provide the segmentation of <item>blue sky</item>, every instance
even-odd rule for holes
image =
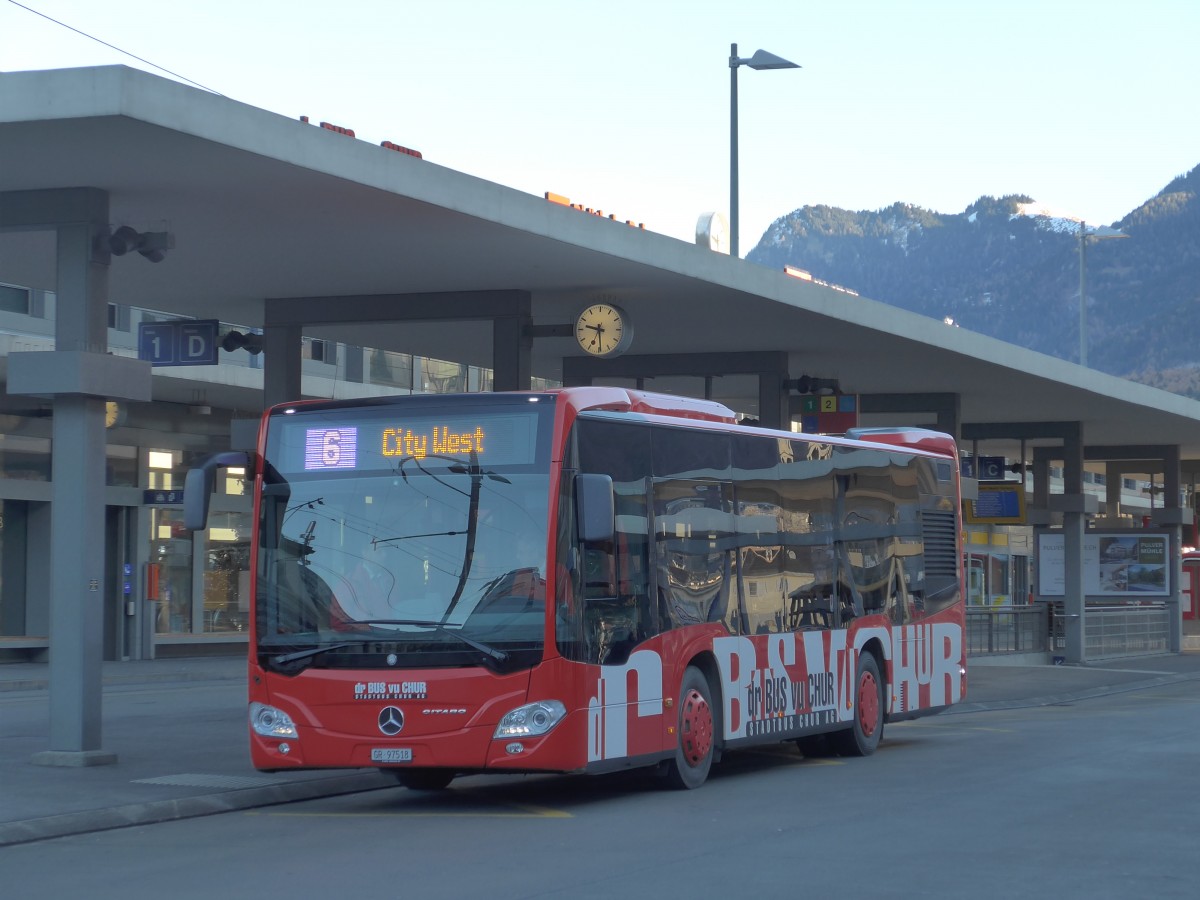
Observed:
[[[1195,36],[1200,33],[1200,4],[1194,0],[844,0],[639,0],[509,0],[342,0],[333,4],[290,0],[176,0],[120,4],[81,0],[20,0],[23,4],[231,98],[290,117],[308,116],[354,129],[359,139],[412,146],[433,162],[540,196],[547,190],[690,242],[699,214],[729,206],[730,43],[746,58],[760,47],[802,65],[799,70],[738,70],[741,251],[746,254],[774,219],[807,204],[878,210],[899,200],[945,213],[958,213],[979,196],[1025,193],[1051,208],[1101,224],[1117,220],[1200,162],[1200,116],[1196,112]],[[120,64],[163,73],[4,0],[0,0],[0,71]]]

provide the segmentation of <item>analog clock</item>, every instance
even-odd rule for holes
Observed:
[[[728,255],[730,253],[729,228],[725,216],[717,212],[712,212],[701,215],[697,222],[696,235],[696,243],[701,246],[705,246],[714,251]]]
[[[605,302],[590,305],[578,315],[575,327],[575,333],[579,346],[590,355],[600,358],[609,358],[617,356],[625,352],[631,344],[633,336],[633,327],[627,313],[617,305]]]

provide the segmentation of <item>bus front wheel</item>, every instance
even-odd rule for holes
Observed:
[[[707,778],[714,758],[716,718],[713,711],[711,689],[705,676],[698,668],[690,666],[686,669],[681,685],[677,728],[678,738],[674,758],[668,761],[666,780],[673,788],[692,789],[700,787]]]
[[[884,721],[883,684],[875,655],[862,650],[859,654],[856,677],[853,690],[853,712],[851,728],[830,734],[829,741],[840,756],[869,756],[876,750],[882,737]]]

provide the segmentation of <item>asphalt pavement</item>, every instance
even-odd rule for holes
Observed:
[[[47,664],[0,664],[0,846],[362,791],[397,788],[393,779],[371,769],[262,774],[250,767],[246,726],[246,663],[243,657],[104,662],[100,751],[116,761],[105,765],[46,766],[33,763],[50,747],[51,696]],[[1108,660],[1080,666],[1026,665],[971,665],[968,698],[947,715],[1055,704],[1200,678],[1200,652]]]

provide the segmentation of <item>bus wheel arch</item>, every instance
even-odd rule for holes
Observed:
[[[883,678],[884,664],[881,653],[875,642],[869,642],[859,651],[855,677],[850,687],[852,702],[852,722],[849,728],[830,734],[829,741],[838,754],[844,756],[868,756],[875,752],[881,740],[886,716],[885,704],[886,692]]]
[[[666,781],[672,787],[679,789],[692,789],[700,787],[707,779],[712,765],[719,760],[722,741],[721,699],[715,661],[711,657],[701,656],[690,660],[681,679],[676,720],[676,745],[673,757],[667,760],[665,770]]]

